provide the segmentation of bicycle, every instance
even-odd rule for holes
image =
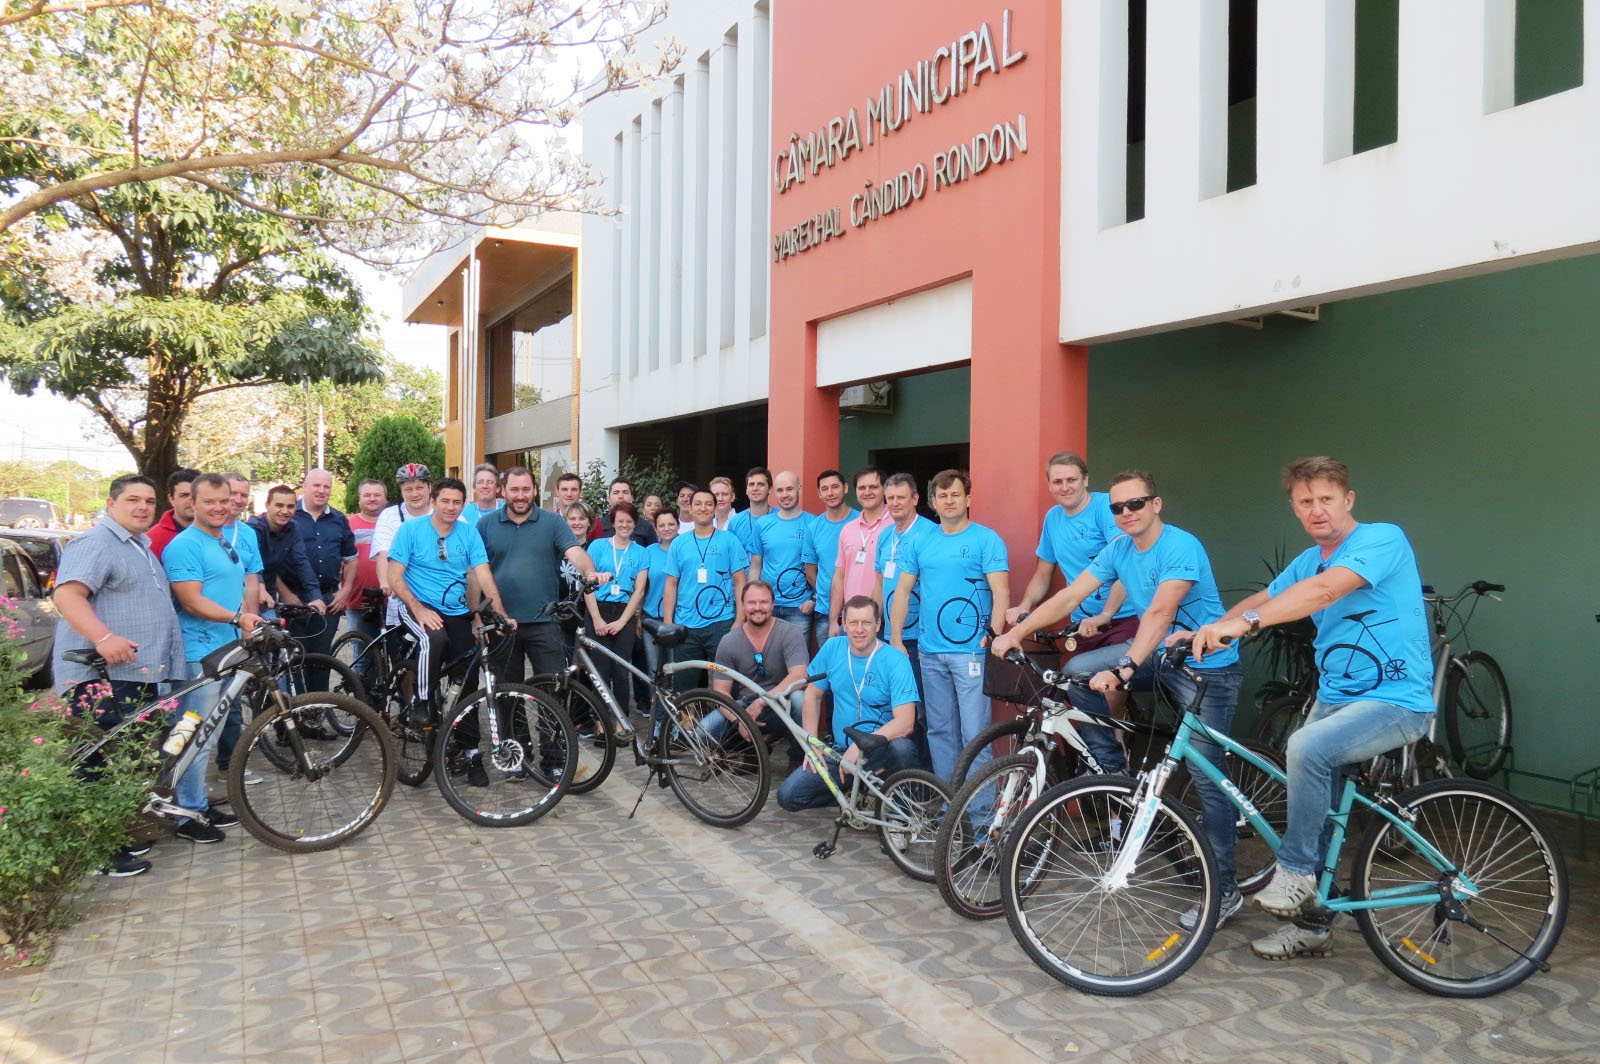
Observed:
[[[398,781],[408,786],[420,786],[432,772],[432,728],[421,731],[404,727],[404,711],[414,696],[417,646],[415,637],[405,626],[397,624],[382,629],[375,638],[358,631],[347,632],[336,639],[331,649],[332,656],[344,667],[359,675],[365,671],[364,689],[366,702],[385,720],[395,740],[399,757]],[[448,681],[453,666],[458,674],[464,670],[465,659],[471,655],[464,655],[443,669]],[[400,648],[398,654],[391,658],[391,646]]]
[[[968,919],[990,919],[1002,913],[998,868],[999,855],[1011,830],[1047,789],[1071,778],[1106,773],[1073,724],[1107,726],[1126,733],[1161,733],[1152,726],[1088,713],[1071,705],[1066,692],[1073,687],[1087,688],[1091,673],[1069,674],[1047,669],[1017,650],[1003,660],[1034,675],[1037,691],[1019,721],[1025,725],[1015,752],[990,761],[964,782],[953,798],[937,838],[935,854],[936,883],[947,906]],[[1287,793],[1281,784],[1240,759],[1226,754],[1224,773],[1281,836],[1287,820]],[[1276,856],[1243,815],[1236,820],[1236,884],[1243,895],[1259,891],[1271,880]],[[1185,768],[1172,787],[1186,808],[1202,821],[1199,796]],[[1281,770],[1283,765],[1274,752],[1251,742],[1244,747]],[[1028,866],[1038,869],[1049,853],[1046,847],[1028,855]],[[1070,633],[1045,634],[1043,641],[1053,641]]]
[[[250,834],[271,847],[290,852],[310,852],[330,849],[365,831],[386,806],[394,785],[396,754],[378,716],[367,706],[341,694],[307,693],[289,696],[272,687],[269,704],[245,726],[234,749],[226,779],[230,805]],[[215,650],[202,661],[203,677],[187,684],[166,699],[138,709],[107,731],[86,725],[90,737],[70,754],[72,764],[82,764],[110,744],[121,741],[125,732],[204,685],[218,681],[216,698],[190,734],[171,752],[165,750],[140,813],[164,819],[193,818],[209,824],[206,812],[176,805],[174,787],[227,718],[231,704],[268,664],[262,659],[295,646],[294,639],[279,627],[262,623],[242,639]],[[333,744],[321,744],[305,726],[319,721],[331,710],[345,714],[378,736],[357,759],[342,736]],[[96,671],[100,682],[109,684],[107,661],[92,649],[66,652],[65,659]],[[246,788],[245,777],[254,774],[263,780]]]
[[[652,779],[669,788],[690,813],[709,825],[733,828],[750,821],[764,804],[771,785],[770,764],[759,742],[740,748],[739,734],[757,735],[755,722],[731,699],[709,688],[676,693],[665,680],[676,671],[713,667],[704,661],[662,662],[654,679],[587,634],[582,596],[593,584],[545,607],[546,614],[577,625],[572,663],[560,673],[535,676],[528,684],[551,698],[576,728],[581,755],[570,790],[587,794],[611,774],[621,742],[630,742],[636,765],[649,767],[639,802]],[[595,663],[595,653],[621,666],[629,676],[645,681],[652,696],[647,728],[635,731]],[[683,626],[646,619],[642,622],[663,650],[678,646],[688,629]],[[720,737],[702,725],[714,714],[727,714],[738,726]]]
[[[1285,785],[1283,772],[1187,711],[1163,760],[1140,777],[1080,777],[1047,791],[1008,839],[1001,858],[1003,907],[1013,933],[1029,957],[1055,979],[1095,994],[1132,995],[1165,985],[1186,971],[1206,948],[1218,924],[1220,896],[1214,857],[1196,819],[1164,791],[1180,763],[1212,779],[1275,851],[1281,838],[1253,804],[1193,747],[1196,740],[1211,740]],[[1430,781],[1399,796],[1368,797],[1348,777],[1330,817],[1333,833],[1313,904],[1314,915],[1353,914],[1368,945],[1390,971],[1417,988],[1446,997],[1479,997],[1500,993],[1541,970],[1559,940],[1568,912],[1568,881],[1559,846],[1522,802],[1479,781],[1450,779]],[[1372,818],[1354,852],[1346,894],[1335,895],[1335,878],[1352,810],[1359,806]],[[1030,868],[1031,855],[1042,845],[1050,848],[1044,869]],[[1179,919],[1197,908],[1198,920],[1190,930]],[[1203,685],[1204,675],[1190,670],[1191,680]]]
[[[269,668],[265,684],[248,684],[240,699],[245,721],[265,706],[269,698],[268,688],[274,686],[292,696],[317,690],[347,695],[359,701],[366,702],[366,692],[360,679],[350,667],[332,655],[305,652],[297,636],[294,645],[263,657]],[[308,723],[306,727],[320,728],[344,737],[360,741],[354,719],[331,707],[321,724]],[[278,617],[284,621],[323,616],[310,606],[285,603],[277,607]],[[308,679],[318,669],[326,670],[327,679],[320,689]],[[327,741],[333,738],[332,734],[316,736]]]

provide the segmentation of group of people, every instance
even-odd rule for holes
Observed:
[[[1112,476],[1105,492],[1091,491],[1086,460],[1064,451],[1047,459],[1044,479],[1054,502],[1043,517],[1032,578],[1013,602],[1005,540],[969,516],[974,488],[967,472],[945,469],[927,484],[934,521],[919,514],[920,486],[909,473],[823,471],[813,482],[818,508],[809,512],[800,476],[756,467],[745,474],[743,510],[729,478],[674,485],[672,508],[620,477],[610,482],[603,514],[586,507],[577,475],[560,477],[549,510],[541,509],[532,472],[479,465],[470,486],[412,463],[396,471],[402,502],[389,506],[382,482],[359,485],[360,513],[346,516],[328,506],[331,477],[314,469],[300,489],[272,488],[264,516],[238,522],[249,492],[241,477],[179,472],[167,486],[170,511],[155,523],[155,485],[142,476],[118,478],[101,525],[68,546],[58,580],[57,684],[86,679],[61,653],[92,645],[112,664],[112,694],[94,709],[105,716],[149,700],[155,680],[193,678],[204,655],[248,630],[278,602],[304,603],[317,613],[299,621],[309,650],[330,642],[341,610],[351,626],[375,635],[378,626],[361,607],[369,588],[388,597],[388,624],[404,624],[420,642],[415,720],[433,713],[431,682],[444,656],[470,648],[472,609],[485,600],[516,626],[492,666],[501,679],[559,671],[572,645],[548,606],[569,593],[583,593],[589,634],[653,674],[663,655],[642,618],[683,627],[675,657],[717,661],[775,692],[808,675],[819,678],[789,699],[789,713],[814,735],[827,715],[840,760],[827,766],[842,785],[848,772],[891,772],[920,763],[948,780],[962,751],[993,718],[983,681],[987,658],[1016,648],[1034,632],[1072,622],[1078,635],[1064,668],[1093,678],[1070,696],[1086,712],[1119,714],[1128,689],[1161,685],[1177,705],[1190,707],[1198,690],[1186,669],[1162,667],[1164,644],[1192,639],[1189,667],[1206,675],[1199,715],[1213,729],[1230,729],[1242,676],[1236,640],[1267,626],[1312,617],[1320,650],[1351,637],[1352,616],[1394,622],[1390,648],[1403,663],[1357,694],[1324,678],[1309,718],[1287,747],[1289,818],[1274,879],[1256,898],[1265,911],[1296,920],[1251,946],[1272,959],[1327,951],[1330,931],[1305,915],[1328,842],[1323,817],[1341,766],[1417,739],[1433,713],[1432,664],[1415,555],[1399,527],[1356,522],[1348,469],[1331,458],[1306,458],[1285,470],[1282,487],[1313,544],[1264,590],[1225,608],[1201,540],[1165,520],[1154,474],[1136,469]],[[1223,921],[1243,907],[1234,878],[1234,809],[1219,788],[1197,775],[1206,833],[1220,865]],[[829,790],[792,744],[778,803],[791,811],[830,804]],[[1103,769],[1124,771],[1127,758],[1113,728],[1085,725],[1085,738]],[[217,808],[179,826],[180,838],[217,841],[232,817]],[[179,805],[206,812],[203,757],[178,786]],[[629,706],[635,681],[619,666],[601,664],[620,706]],[[844,729],[875,731],[888,742],[864,758]],[[111,871],[137,875],[139,855],[126,852]],[[762,730],[773,738],[787,734],[763,704]],[[682,688],[702,686],[706,675],[679,671]],[[750,698],[717,675],[710,682],[732,696]],[[222,765],[231,751],[226,729],[216,751]],[[1201,747],[1219,765],[1220,748]],[[1050,594],[1058,570],[1066,586]]]

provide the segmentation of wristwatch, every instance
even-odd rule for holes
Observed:
[[[1261,619],[1258,611],[1252,609],[1243,611],[1240,617],[1249,624],[1249,634],[1253,635],[1259,632],[1261,624]]]
[[[1120,674],[1122,669],[1127,667],[1130,671],[1130,679],[1133,672],[1137,671],[1137,665],[1130,656],[1125,655],[1116,663],[1115,670]]]

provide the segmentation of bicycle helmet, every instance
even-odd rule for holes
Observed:
[[[410,481],[416,480],[431,481],[430,472],[425,464],[418,463],[407,463],[398,468],[396,477],[397,483],[402,485]]]

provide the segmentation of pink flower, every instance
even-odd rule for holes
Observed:
[[[21,770],[21,776],[26,776],[30,775],[30,770],[26,768]]]
[[[43,737],[34,737],[32,741],[36,744],[43,744],[45,741]]]

